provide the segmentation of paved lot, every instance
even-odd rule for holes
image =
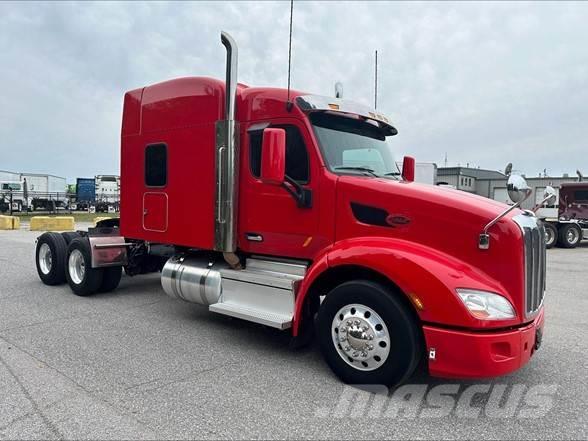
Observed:
[[[548,252],[547,322],[543,345],[529,365],[512,375],[491,381],[480,381],[473,384],[502,384],[527,389],[535,385],[556,385],[552,409],[542,418],[493,418],[482,411],[480,418],[463,418],[456,410],[441,418],[423,418],[336,414],[342,395],[348,392],[324,364],[316,347],[295,351],[289,350],[287,334],[210,313],[203,307],[172,300],[162,292],[157,275],[133,278],[123,277],[120,288],[113,293],[86,298],[75,297],[67,286],[45,287],[37,277],[33,261],[35,233],[24,231],[0,231],[0,438],[89,438],[93,439],[150,438],[375,438],[560,439],[587,438],[588,373],[588,245],[572,250],[553,249]],[[448,381],[419,377],[412,382],[427,383],[431,389]],[[481,395],[475,403],[484,408],[488,396]],[[464,388],[470,383],[450,382]]]

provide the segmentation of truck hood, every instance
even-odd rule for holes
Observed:
[[[457,190],[430,185],[363,176],[339,176],[337,187],[336,240],[366,236],[380,236],[391,237],[415,242],[452,256],[484,273],[501,284],[506,292],[519,292],[522,267],[522,231],[511,218],[522,212],[516,208],[490,229],[490,249],[481,251],[478,247],[479,236],[486,224],[506,209],[507,205],[482,197]]]

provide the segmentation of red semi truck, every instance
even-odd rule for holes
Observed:
[[[291,332],[295,346],[317,338],[328,366],[345,382],[396,385],[406,380],[421,365],[433,375],[448,377],[490,377],[509,373],[525,365],[540,344],[544,320],[545,246],[543,226],[533,213],[517,207],[531,193],[523,179],[513,175],[509,181],[509,192],[516,203],[513,207],[462,192],[414,182],[414,159],[405,157],[402,172],[397,169],[390,141],[398,130],[378,111],[345,100],[280,89],[250,87],[236,82],[237,48],[231,37],[223,32],[221,39],[227,51],[227,81],[199,77],[177,79],[130,91],[124,97],[121,144],[121,220],[106,221],[84,233],[45,233],[37,240],[36,263],[41,281],[52,286],[67,281],[75,294],[83,296],[114,289],[120,281],[122,269],[129,275],[160,271],[163,290],[172,297],[204,305],[211,311]]]

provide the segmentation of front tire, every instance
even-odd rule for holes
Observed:
[[[558,232],[556,227],[552,224],[548,223],[544,223],[546,249],[550,249],[554,247],[557,241],[558,237]]]
[[[65,261],[67,246],[62,236],[58,233],[46,232],[39,237],[36,248],[36,265],[38,274],[43,283],[47,285],[58,285],[64,283],[66,279],[65,272]]]
[[[421,331],[416,318],[406,305],[384,286],[368,281],[361,280],[343,283],[328,293],[319,310],[318,321],[318,334],[321,350],[326,361],[336,375],[343,381],[350,384],[379,384],[395,386],[407,380],[414,372],[423,354]]]
[[[91,252],[89,242],[87,238],[79,237],[71,241],[68,248],[66,264],[66,276],[69,286],[76,295],[81,296],[87,296],[96,293],[101,286],[103,279],[103,272],[102,268],[92,268],[91,263]]]
[[[559,234],[559,239],[558,243],[561,247],[566,248],[575,248],[579,243],[582,237],[582,231],[577,225],[573,224],[565,224],[560,227]]]

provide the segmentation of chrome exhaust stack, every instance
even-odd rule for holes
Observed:
[[[221,32],[221,41],[227,50],[226,67],[225,108],[225,119],[216,122],[216,149],[215,153],[216,167],[216,192],[215,215],[215,250],[226,253],[232,253],[236,250],[237,240],[236,224],[237,219],[238,186],[239,181],[238,176],[239,144],[238,140],[239,130],[238,124],[235,120],[237,83],[237,46],[233,38],[227,32]]]

